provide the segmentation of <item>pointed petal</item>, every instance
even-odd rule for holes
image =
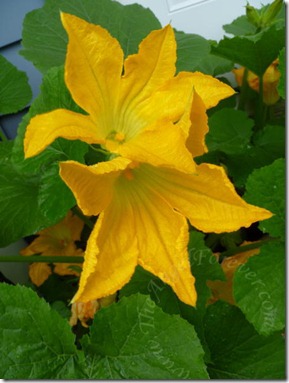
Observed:
[[[123,53],[118,41],[109,34],[107,30],[97,25],[91,24],[73,15],[62,13],[61,16],[62,22],[69,36],[69,41],[65,65],[65,80],[75,102],[88,112],[97,123],[98,127],[106,135],[110,131],[108,115],[112,112],[111,107],[118,96],[120,79],[123,67]]]
[[[188,173],[194,173],[195,169],[195,165],[190,154],[185,145],[185,136],[182,130],[172,123],[168,121],[159,121],[144,131],[128,142],[118,147],[117,152],[123,156],[133,161],[148,163],[155,166],[163,166],[173,168]]]
[[[138,53],[130,56],[125,60],[124,67],[124,75],[121,82],[121,94],[120,104],[124,112],[129,108],[133,110],[136,105],[147,98],[157,89],[167,81],[174,76],[175,72],[176,50],[176,42],[172,26],[168,25],[165,28],[151,32],[140,44]]]
[[[85,255],[85,259],[79,285],[79,289],[73,299],[73,302],[86,302],[104,297],[114,293],[123,287],[130,279],[137,264],[137,258],[138,250],[136,233],[134,225],[134,216],[133,207],[128,203],[126,203],[124,194],[122,199],[117,198],[111,206],[103,213],[99,217],[95,227],[92,232],[88,241]]]
[[[72,191],[76,199],[78,205],[85,215],[97,215],[106,208],[112,199],[113,187],[115,181],[118,177],[121,171],[125,169],[130,163],[130,161],[119,157],[110,161],[101,163],[91,166],[86,166],[74,161],[68,161],[60,163],[60,175],[63,180]]]
[[[48,278],[52,273],[51,269],[49,265],[45,263],[32,263],[29,267],[29,276],[33,284],[37,286],[39,286],[43,284]]]
[[[63,109],[59,109],[33,117],[27,127],[24,142],[24,146],[25,158],[28,158],[37,155],[53,142],[57,138],[62,137],[71,140],[76,140],[78,139],[87,143],[104,143],[104,141],[97,133],[97,128],[90,118],[91,117]]]
[[[146,191],[141,196],[141,201],[142,207],[137,210],[137,216],[135,220],[139,246],[139,263],[142,267],[158,277],[164,282],[170,285],[180,300],[189,305],[195,306],[197,297],[194,285],[196,279],[192,276],[191,272],[187,248],[188,242],[188,228],[186,219],[176,212],[156,193],[151,193],[143,188],[141,189]]]
[[[207,152],[207,148],[205,142],[205,137],[209,130],[208,123],[208,118],[205,105],[203,101],[195,90],[191,109],[190,118],[191,124],[188,137],[186,143],[186,145],[193,157],[199,156]]]
[[[207,109],[216,106],[221,100],[231,96],[235,93],[234,89],[217,79],[209,75],[204,74],[199,72],[193,72],[192,75],[192,83],[196,91],[202,99]]]
[[[218,233],[235,231],[242,227],[247,227],[255,222],[269,218],[273,215],[270,212],[262,208],[247,204],[236,192],[233,185],[228,178],[223,168],[221,167],[209,164],[203,164],[196,167],[196,175],[183,174],[172,169],[156,168],[147,166],[147,175],[156,189],[171,206],[175,208],[182,214],[188,218],[193,226],[205,232],[214,232]]]

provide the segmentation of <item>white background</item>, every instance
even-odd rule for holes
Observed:
[[[230,23],[236,18],[245,14],[245,8],[248,0],[117,0],[124,5],[138,3],[147,8],[151,9],[163,26],[169,23],[175,28],[181,31],[200,35],[208,39],[219,40],[223,37],[224,33],[222,26]],[[264,5],[271,3],[271,0],[249,0],[250,5],[260,8]]]

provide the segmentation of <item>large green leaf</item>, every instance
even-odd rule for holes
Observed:
[[[71,159],[82,162],[88,146],[80,141],[67,141],[63,139],[59,139],[41,154],[33,158],[24,160],[23,147],[23,139],[26,127],[31,117],[39,113],[45,112],[58,107],[79,111],[78,107],[74,104],[64,84],[62,68],[53,68],[44,79],[41,93],[32,105],[30,111],[24,118],[18,129],[18,135],[9,154],[5,150],[1,155],[1,146],[0,150],[0,221],[1,227],[0,246],[4,246],[24,236],[32,234],[46,227],[54,224],[64,217],[69,209],[75,205],[75,200],[71,192],[61,179],[59,175],[58,162]]]
[[[270,243],[261,247],[260,254],[251,258],[235,272],[233,283],[233,292],[235,300],[238,306],[260,334],[268,335],[278,330],[282,330],[285,325],[285,271],[286,267],[285,262],[285,246],[281,243]]]
[[[0,54],[0,114],[4,114],[15,113],[24,108],[29,102],[32,96],[32,92],[28,82],[27,76],[25,72],[20,71],[12,64],[2,56]]]
[[[228,154],[233,154],[242,152],[248,147],[252,133],[252,128],[254,124],[254,121],[248,118],[245,112],[227,108],[223,108],[212,115],[209,119],[209,125],[210,129],[208,134],[206,136],[206,143],[210,151],[219,150]]]
[[[229,379],[233,380],[258,379],[266,379],[270,380],[281,379],[285,379],[285,339],[279,332],[267,337],[258,334],[251,324],[247,322],[241,311],[236,307],[220,301],[208,307],[204,322],[206,340],[210,349],[212,362],[208,365],[208,369],[211,379]]]
[[[205,312],[206,304],[211,295],[211,292],[206,283],[209,280],[225,280],[224,274],[216,258],[208,247],[204,244],[204,234],[194,231],[190,231],[190,240],[188,246],[192,273],[196,279],[197,301],[197,307],[192,307],[185,304],[178,299],[171,287],[165,284],[157,277],[139,267],[138,266],[132,278],[128,284],[124,286],[120,292],[120,297],[129,296],[136,293],[149,294],[152,300],[163,309],[164,312],[172,314],[178,314],[185,319],[194,325],[198,335],[206,352],[206,359],[209,358],[208,352],[203,334],[203,316]]]
[[[225,37],[224,39],[219,42],[218,46],[212,47],[212,53],[237,63],[249,69],[259,76],[263,75],[267,68],[278,56],[280,51],[285,45],[285,28],[277,29],[274,25],[272,27],[254,36],[246,36],[230,38]]]
[[[153,29],[159,29],[161,26],[158,20],[150,10],[136,4],[124,6],[115,1],[109,0],[47,0],[42,8],[33,11],[26,15],[23,26],[23,49],[21,53],[24,57],[32,62],[43,73],[53,66],[63,65],[66,51],[67,39],[66,33],[61,24],[59,11],[73,14],[80,17],[89,22],[100,25],[108,30],[114,37],[118,39],[124,51],[125,55],[135,53],[141,40]]]
[[[0,372],[1,377],[5,379],[68,379],[77,377],[80,379],[85,377],[78,368],[77,364],[82,360],[81,355],[77,350],[74,344],[74,336],[67,321],[62,319],[58,313],[50,308],[48,304],[37,296],[31,289],[21,286],[13,286],[0,283],[0,351],[1,355]]]
[[[122,298],[121,301],[106,308],[97,313],[92,326],[90,339],[86,338],[83,346],[88,365],[89,379],[207,379],[208,377],[203,359],[204,353],[193,326],[178,316],[166,314],[147,296],[137,294],[127,298]]]
[[[274,237],[280,237],[281,239],[285,239],[285,159],[278,159],[271,164],[260,169],[255,170],[249,177],[246,184],[246,192],[243,198],[248,202],[263,207],[271,211],[274,215],[270,219],[260,222],[259,226],[263,231],[268,233]]]

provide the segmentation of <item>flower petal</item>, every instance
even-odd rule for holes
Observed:
[[[73,302],[86,302],[104,297],[114,293],[121,288],[128,282],[132,275],[137,264],[137,258],[138,250],[136,233],[134,225],[134,216],[133,207],[125,201],[125,195],[122,195],[123,198],[117,199],[100,215],[88,241],[85,255],[85,259],[77,293],[73,298]]]
[[[146,173],[155,188],[172,207],[177,209],[182,214],[188,218],[193,226],[205,232],[214,232],[218,233],[235,231],[242,227],[248,227],[254,222],[272,217],[272,213],[262,208],[247,204],[236,192],[233,186],[222,167],[209,164],[203,164],[196,167],[196,174],[192,175],[184,174],[172,169],[158,168],[154,168],[147,165]]]
[[[24,146],[25,158],[33,157],[41,152],[57,138],[62,137],[71,140],[76,140],[78,139],[87,143],[105,143],[104,139],[97,134],[97,128],[94,122],[87,116],[64,109],[58,109],[47,113],[37,115],[31,119],[29,124],[27,127],[24,142]]]
[[[62,22],[69,36],[69,40],[65,65],[65,80],[75,102],[91,115],[94,120],[98,122],[98,127],[105,135],[110,131],[111,127],[107,125],[110,122],[108,117],[112,112],[112,106],[115,102],[118,96],[120,80],[123,68],[123,53],[118,41],[109,34],[107,30],[97,25],[91,24],[73,15],[62,13],[61,16]]]
[[[167,81],[147,98],[145,100],[134,106],[134,108],[126,111],[125,119],[123,121],[123,126],[118,127],[124,134],[127,140],[129,140],[135,136],[148,126],[159,120],[168,120],[175,123],[181,118],[189,102],[191,103],[191,96],[193,92],[191,73],[182,72],[175,77],[170,79]]]
[[[231,96],[235,93],[234,89],[217,79],[209,75],[204,74],[199,72],[193,72],[192,75],[192,84],[194,88],[199,95],[202,99],[207,109],[216,106],[221,100]]]
[[[121,171],[125,169],[129,165],[131,161],[119,157],[107,162],[102,162],[92,166],[87,166],[74,161],[60,162],[60,175],[63,180],[72,191],[76,199],[78,205],[85,215],[97,215],[107,207],[111,201],[112,197],[114,183]]]
[[[185,145],[185,137],[184,133],[180,128],[169,121],[159,121],[154,124],[128,142],[118,147],[117,152],[123,156],[133,161],[148,163],[155,166],[163,166],[173,168],[188,173],[195,173],[195,165],[190,154]]]
[[[192,276],[191,272],[187,248],[188,242],[188,228],[186,219],[172,209],[157,193],[152,193],[149,189],[145,190],[145,185],[142,185],[142,193],[140,192],[139,208],[136,208],[135,224],[139,247],[139,255],[138,262],[142,267],[158,277],[164,282],[170,285],[180,300],[189,305],[195,306],[197,297],[194,285],[196,279]]]
[[[51,269],[49,265],[45,263],[32,263],[29,267],[29,276],[33,284],[37,286],[39,286],[43,284],[48,278],[52,273]]]
[[[205,105],[202,99],[195,90],[191,109],[190,118],[191,124],[188,137],[186,143],[186,145],[193,157],[200,156],[208,151],[205,142],[205,137],[209,130],[208,123],[208,118]]]
[[[139,53],[128,56],[124,64],[124,75],[121,82],[120,102],[121,110],[125,113],[128,108],[133,111],[135,106],[147,98],[157,89],[168,80],[173,77],[175,73],[176,51],[176,42],[172,26],[168,25],[162,29],[153,31],[143,40],[139,46]]]

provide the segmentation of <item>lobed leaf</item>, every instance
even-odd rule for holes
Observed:
[[[90,373],[88,379],[207,379],[208,377],[203,359],[204,352],[194,329],[190,324],[178,316],[165,314],[149,297],[137,294],[123,299],[119,302],[103,309],[97,313],[92,326],[90,340],[86,338],[83,346]]]
[[[0,373],[2,378],[7,379],[72,379],[76,377],[81,378],[85,377],[80,368],[81,355],[77,350],[74,344],[74,336],[67,321],[63,320],[57,312],[51,309],[49,305],[34,292],[30,289],[23,286],[14,286],[0,283],[0,348],[1,356]]]

